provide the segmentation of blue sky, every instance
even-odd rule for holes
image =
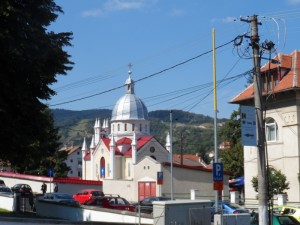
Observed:
[[[215,28],[216,46],[224,46],[219,48],[216,55],[217,73],[217,80],[222,82],[217,86],[218,118],[228,118],[237,105],[227,104],[230,100],[244,89],[247,82],[247,75],[239,76],[252,68],[251,50],[248,40],[244,38],[242,44],[237,47],[232,44],[223,45],[250,31],[250,23],[240,22],[240,15],[244,18],[248,16],[257,15],[260,22],[259,31],[261,43],[266,39],[275,43],[276,51],[282,53],[289,53],[299,48],[300,20],[300,0],[263,1],[259,0],[237,1],[239,0],[222,1],[212,0],[208,1],[190,0],[97,0],[79,1],[55,0],[56,4],[60,5],[64,12],[48,29],[57,32],[73,31],[72,47],[64,49],[71,55],[71,59],[75,64],[73,70],[68,72],[67,76],[57,75],[57,82],[51,87],[58,93],[48,103],[51,108],[56,108],[76,110],[97,109],[105,108],[112,109],[117,100],[125,93],[125,87],[120,88],[128,77],[128,63],[133,64],[131,77],[137,81],[135,85],[135,92],[145,103],[149,111],[177,109],[206,115],[214,116],[212,86],[213,76],[212,53],[208,52],[212,49],[212,29]],[[268,52],[264,56],[268,59]],[[267,61],[263,60],[262,65]]]

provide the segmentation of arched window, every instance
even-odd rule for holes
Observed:
[[[278,139],[278,127],[276,121],[272,118],[267,118],[265,122],[266,141],[268,142],[277,141]]]
[[[132,131],[136,130],[135,129],[135,124],[132,124]]]
[[[142,131],[142,124],[140,124],[140,131]]]
[[[120,124],[118,124],[118,131],[120,131]]]
[[[127,123],[125,123],[124,126],[124,130],[127,131]]]

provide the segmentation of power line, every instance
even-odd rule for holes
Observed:
[[[192,61],[205,55],[212,52],[212,50],[210,50],[203,53],[191,58],[180,63],[179,63],[167,68],[160,71],[147,76],[139,79],[134,82],[139,82],[146,79],[153,77],[165,72]],[[116,90],[121,88],[125,86],[126,85],[121,85],[107,90],[102,92],[101,92],[91,95],[75,99],[72,100],[59,103],[50,105],[50,107],[52,106],[56,106],[74,102],[86,99],[100,95]],[[217,49],[221,48],[235,41],[236,39],[236,38],[228,42],[217,47],[215,48]]]

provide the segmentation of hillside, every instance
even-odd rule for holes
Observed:
[[[205,153],[213,150],[214,146],[213,118],[199,114],[191,113],[178,110],[174,110],[172,113],[173,123],[173,153],[180,153],[181,149],[185,154],[189,153],[193,154],[198,153],[204,158]],[[105,109],[98,109],[78,111],[59,109],[54,109],[53,111],[55,123],[55,126],[58,127],[60,132],[62,145],[82,145],[83,138],[86,134],[88,145],[92,136],[95,119],[99,118],[102,123],[104,119],[109,119],[111,116],[111,110]],[[166,134],[170,131],[170,112],[166,110],[158,110],[156,111],[149,112],[150,124],[150,131],[162,145],[165,145]],[[221,119],[217,122],[222,123],[226,121],[226,119]]]

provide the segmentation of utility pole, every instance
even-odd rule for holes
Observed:
[[[260,48],[259,44],[258,25],[257,16],[255,15],[250,17],[250,19],[240,19],[244,22],[251,23],[251,37],[250,37],[252,49],[252,53],[254,69],[253,74],[254,72],[254,102],[256,113],[256,123],[257,143],[258,155],[257,159],[258,171],[258,187],[259,209],[259,225],[268,225],[268,218],[267,195],[267,174],[266,169],[265,148],[265,144],[264,139],[265,135],[264,130],[264,123],[262,105],[262,82],[260,74],[260,60],[261,60],[259,48]]]

